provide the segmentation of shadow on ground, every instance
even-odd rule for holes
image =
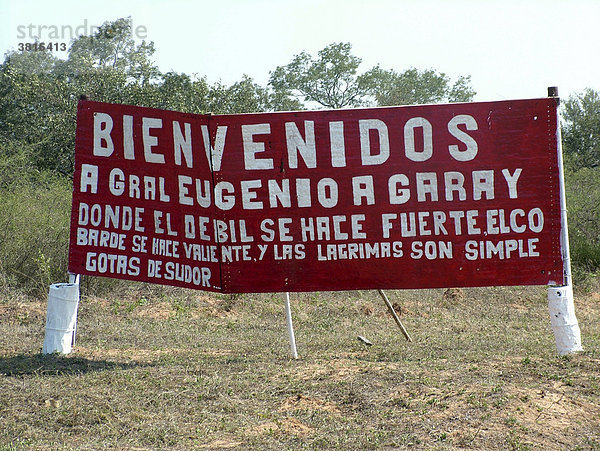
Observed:
[[[0,357],[0,375],[7,376],[27,376],[31,375],[46,376],[55,376],[79,374],[83,374],[108,370],[133,368],[143,366],[152,366],[152,364],[136,362],[130,363],[120,363],[103,360],[94,360],[78,357],[65,356],[58,354],[50,354],[46,355],[41,354],[27,355],[23,354],[9,357]]]

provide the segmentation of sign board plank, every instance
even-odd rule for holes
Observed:
[[[528,100],[343,110],[229,115],[194,115],[130,106],[84,101],[79,104],[69,267],[74,273],[130,279],[221,292],[260,292],[559,284],[563,282],[560,230],[559,170],[557,159],[557,112],[554,98]]]

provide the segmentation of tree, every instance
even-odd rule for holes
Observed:
[[[412,68],[400,73],[393,70],[385,70],[377,66],[362,74],[357,74],[361,59],[351,54],[351,43],[333,43],[318,52],[318,57],[314,58],[304,52],[294,56],[291,62],[284,66],[278,66],[271,74],[269,84],[273,91],[274,109],[289,109],[290,102],[296,102],[296,106],[302,102],[315,102],[326,108],[356,107],[374,104],[378,106],[471,101],[476,92],[470,87],[470,76],[461,76],[454,82],[445,74],[431,69],[422,71]]]
[[[223,114],[229,114],[259,112],[265,111],[270,108],[268,91],[253,81],[251,77],[244,75],[241,81],[235,83],[228,87],[220,84],[215,84],[211,89],[212,107],[210,111],[214,113]]]
[[[155,51],[153,42],[136,44],[131,35],[132,22],[130,18],[120,18],[113,22],[106,22],[91,36],[81,36],[74,41],[69,50],[69,56],[65,66],[74,75],[79,75],[84,72],[106,69],[112,69],[126,75],[126,82],[142,86],[158,79],[160,72],[151,59]]]
[[[586,167],[595,168],[600,166],[600,93],[588,88],[580,93],[572,95],[564,102],[563,111],[563,147],[567,164],[574,169]]]
[[[68,84],[56,77],[55,72],[58,60],[51,55],[44,55],[44,52],[29,52],[21,54],[10,53],[0,67],[0,137],[5,141],[19,144],[5,147],[4,150],[21,148],[28,152],[28,157],[35,168],[54,170],[67,175],[72,171],[74,138],[75,101],[71,99]]]
[[[420,71],[414,68],[398,73],[393,70],[384,70],[377,66],[361,76],[360,80],[362,84],[374,98],[378,106],[425,104],[430,103],[453,102],[464,102],[471,101],[475,94],[474,90],[470,86],[470,76],[461,76],[453,84],[447,75],[431,69]]]
[[[80,95],[85,94],[94,100],[119,103],[129,103],[146,106],[157,106],[160,102],[160,94],[156,88],[161,79],[160,73],[150,58],[154,51],[153,43],[136,44],[131,37],[131,19],[119,19],[114,22],[104,23],[93,36],[81,36],[72,42],[67,60],[60,60],[48,51],[9,53],[0,67],[0,137],[23,142],[24,148],[31,149],[30,159],[35,167],[68,175],[72,174],[77,102]]]
[[[210,111],[210,87],[206,81],[206,79],[173,72],[169,72],[161,75],[161,81],[157,87],[158,100],[153,106],[157,108],[185,112],[194,114],[198,114]]]
[[[270,85],[267,87],[269,99],[268,104],[268,109],[272,111],[296,111],[306,109],[303,103],[291,93],[291,90],[281,88],[275,89]]]
[[[356,107],[362,105],[366,92],[360,84],[357,72],[361,59],[351,54],[351,43],[333,43],[318,52],[318,57],[314,58],[305,52],[295,55],[290,63],[284,66],[278,66],[271,74],[269,83],[280,103],[303,102],[315,102],[326,108]]]
[[[82,36],[74,40],[69,50],[69,57],[59,68],[57,75],[64,77],[79,94],[84,93],[94,100],[118,103],[128,103],[151,107],[161,102],[156,87],[161,80],[162,75],[153,61],[154,43],[143,41],[137,45],[131,34],[131,18],[122,18],[112,22],[106,22],[91,36]]]

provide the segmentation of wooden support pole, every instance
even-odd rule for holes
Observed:
[[[403,325],[395,311],[386,294],[379,288],[378,291],[395,321],[398,326],[405,337],[407,341],[412,342],[412,339]]]

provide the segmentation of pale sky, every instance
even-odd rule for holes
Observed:
[[[296,53],[306,51],[313,54],[332,42],[351,42],[354,55],[362,58],[361,73],[376,65],[401,72],[409,68],[434,69],[455,78],[460,75],[471,75],[477,101],[544,97],[548,86],[557,85],[562,98],[588,87],[600,91],[600,0],[342,0],[219,0],[209,1],[107,0],[97,1],[69,0],[52,1],[44,0],[0,0],[0,49],[3,53],[33,40],[27,35],[30,29],[43,32],[40,41],[69,42],[68,36],[63,39],[49,39],[49,29],[67,27],[88,34],[91,26],[131,15],[134,28],[142,27],[146,39],[156,44],[155,60],[162,72],[171,70],[204,76],[211,82],[233,83],[247,74],[263,86],[268,80],[270,71],[279,65],[286,65]]]

